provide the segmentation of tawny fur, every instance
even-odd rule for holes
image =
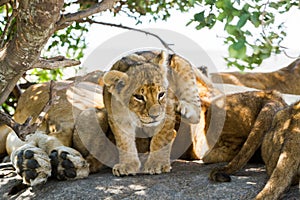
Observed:
[[[273,72],[264,73],[254,72],[256,73],[246,72],[228,72],[212,73],[211,76],[213,82],[218,83],[223,83],[249,87],[258,89],[263,90],[276,90],[282,93],[291,94],[295,94],[300,95],[300,81],[299,83],[300,77],[300,59],[297,59],[288,66]]]
[[[270,200],[277,199],[293,184],[299,184],[300,170],[300,109],[300,101],[293,104],[280,111],[276,114],[272,124],[271,128],[266,135],[263,141],[262,148],[262,153],[263,159],[266,165],[267,172],[270,177],[268,181],[262,191],[257,195],[256,200]]]
[[[108,118],[110,126],[115,137],[116,143],[119,150],[119,163],[115,164],[113,168],[113,173],[118,176],[133,174],[140,172],[154,174],[159,174],[165,172],[169,172],[171,168],[170,158],[172,144],[176,136],[175,123],[176,123],[175,110],[179,110],[184,118],[192,123],[198,123],[200,116],[200,100],[197,92],[196,79],[190,64],[186,62],[185,65],[179,65],[178,57],[172,56],[169,62],[166,53],[144,52],[140,52],[124,57],[113,66],[110,71],[104,75],[103,80],[106,87],[104,89],[104,101],[108,114]],[[141,163],[136,145],[136,139],[141,133],[151,138],[148,157],[141,169]]]

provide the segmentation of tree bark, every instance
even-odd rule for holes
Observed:
[[[56,24],[60,18],[60,10],[62,9],[64,2],[63,0],[23,0],[19,2],[17,18],[17,28],[16,33],[11,41],[2,49],[0,49],[0,104],[2,104],[7,98],[20,77],[33,65],[39,60],[41,51],[50,37],[56,29]]]

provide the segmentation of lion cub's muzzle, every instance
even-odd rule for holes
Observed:
[[[141,118],[141,122],[146,126],[155,126],[159,124],[164,118],[165,117],[164,110],[160,104],[156,104],[152,106],[151,106],[148,111],[147,116]]]
[[[154,120],[157,121],[157,120],[162,114],[162,110],[163,110],[159,104],[156,104],[151,107],[150,108],[148,112],[149,116],[150,117]]]

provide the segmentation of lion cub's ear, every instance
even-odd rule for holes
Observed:
[[[156,64],[160,67],[162,74],[165,74],[166,75],[168,63],[168,59],[169,55],[168,53],[162,50],[156,57],[151,60],[151,62]]]
[[[168,53],[162,50],[157,56],[152,59],[151,60],[152,63],[155,63],[161,66],[163,66],[167,65],[168,57]]]
[[[119,71],[113,70],[106,72],[103,77],[103,80],[104,84],[110,89],[108,89],[110,93],[114,93],[114,89],[117,93],[120,93],[121,89],[124,88],[125,85],[128,79],[128,75],[125,73]]]

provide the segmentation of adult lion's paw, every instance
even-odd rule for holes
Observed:
[[[29,144],[27,144],[23,146],[12,152],[11,157],[12,162],[17,172],[23,179],[23,183],[29,185],[34,186],[46,182],[48,177],[51,175],[51,167],[50,160],[46,152],[39,148]]]
[[[59,146],[61,147],[57,147],[52,150],[49,156],[51,160],[52,172],[52,176],[55,177],[60,180],[78,179],[87,177],[89,174],[89,165],[86,160],[82,157],[80,153],[74,149],[64,146]]]
[[[123,163],[115,164],[112,170],[113,174],[116,176],[135,175],[139,172],[140,166],[140,162],[131,162],[127,163]]]
[[[181,113],[182,117],[188,121],[189,123],[193,123],[194,124],[199,123],[200,117],[200,107],[198,108],[197,109],[194,105],[183,100],[179,100],[177,108],[177,111]]]
[[[144,167],[143,172],[149,174],[158,174],[170,172],[172,168],[169,162],[166,162],[157,160],[153,160],[149,159],[145,164]]]

